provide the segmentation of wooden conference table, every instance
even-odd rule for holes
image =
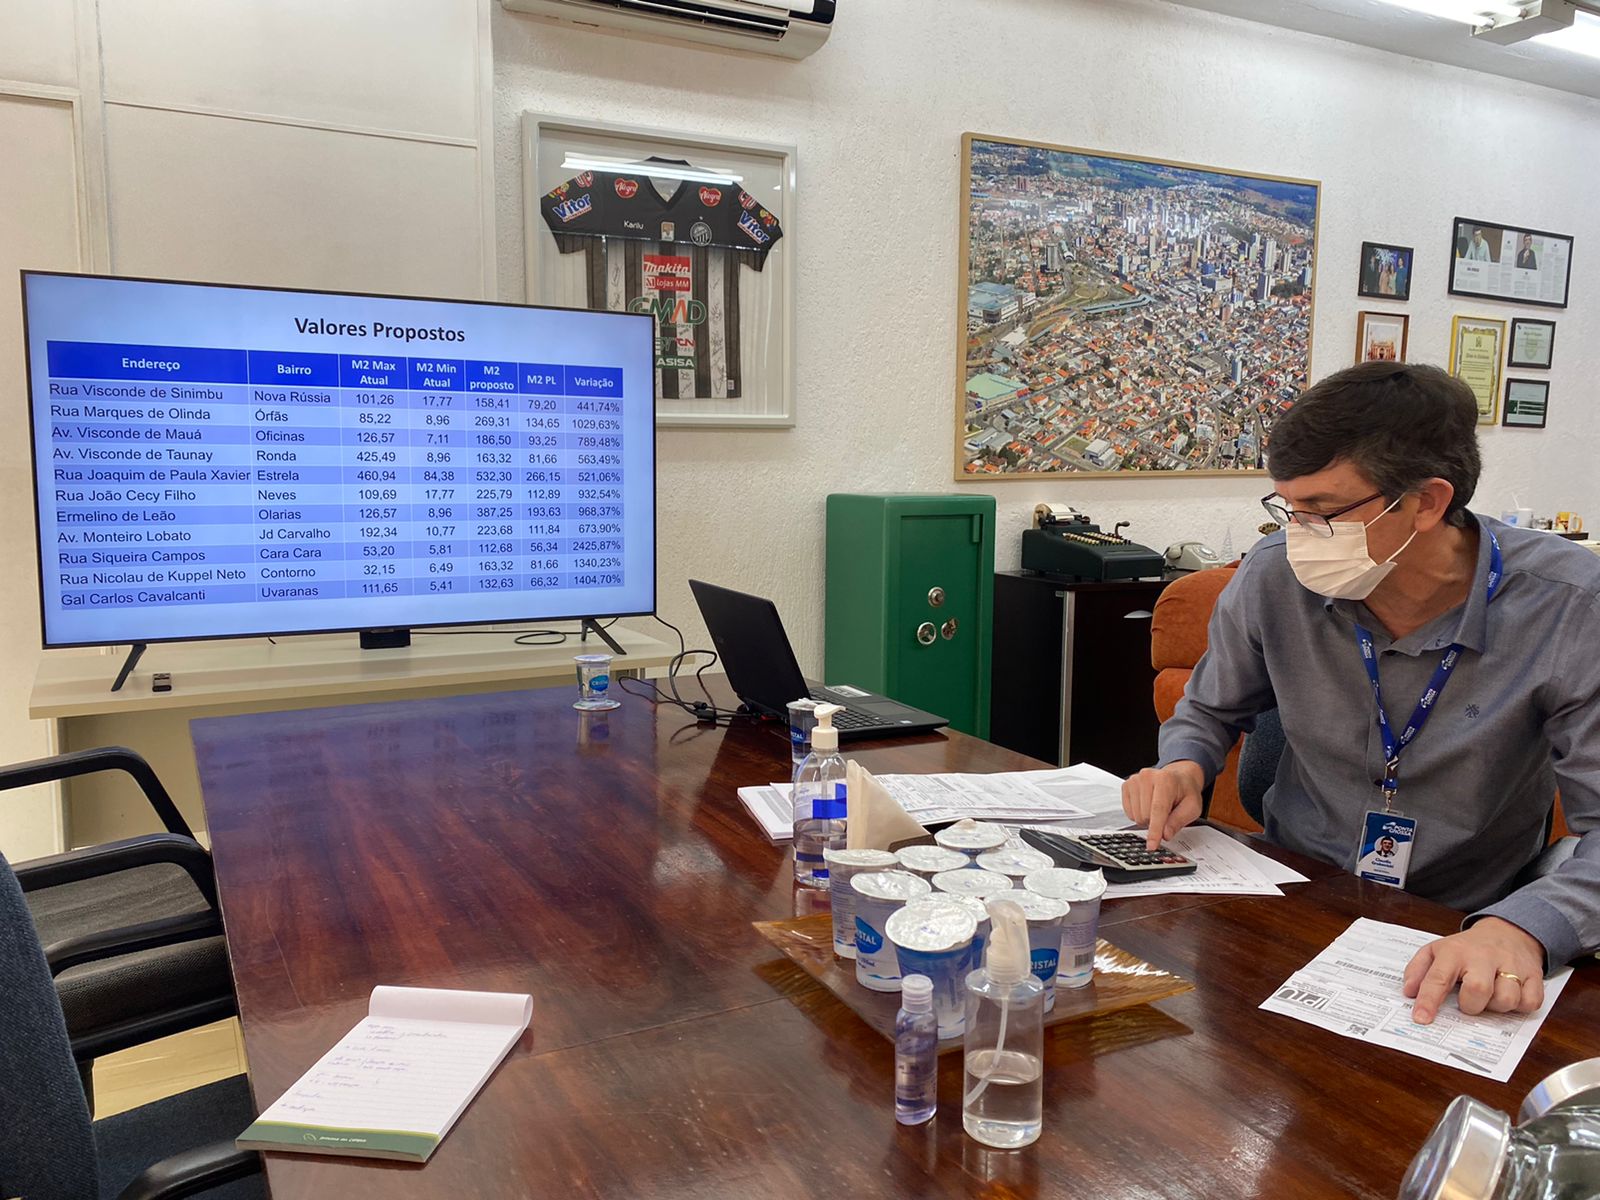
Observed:
[[[363,1015],[374,984],[531,992],[535,1011],[528,1031],[426,1165],[268,1154],[267,1177],[277,1200],[376,1197],[943,1197],[1393,1197],[1408,1161],[1451,1097],[1465,1091],[1509,1112],[1546,1072],[1600,1052],[1600,991],[1593,966],[1578,971],[1510,1083],[1498,1084],[1259,1011],[1257,1005],[1359,915],[1450,933],[1459,919],[1448,910],[1292,857],[1313,880],[1278,898],[1153,897],[1107,903],[1102,928],[1108,940],[1196,983],[1196,990],[1152,1006],[1047,1032],[1044,1136],[1024,1151],[989,1151],[961,1131],[959,1054],[944,1056],[936,1121],[908,1130],[893,1122],[891,1044],[781,958],[749,925],[815,907],[794,889],[787,852],[764,841],[734,791],[788,772],[787,737],[773,727],[713,730],[632,697],[609,715],[579,715],[564,688],[195,720],[193,728],[255,1098],[266,1106]],[[874,771],[996,771],[1039,765],[973,738],[938,735],[847,750]]]

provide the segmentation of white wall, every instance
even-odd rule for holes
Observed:
[[[218,5],[201,0],[146,0],[138,5],[81,0],[0,1],[0,386],[0,422],[15,433],[28,427],[15,270],[28,267],[385,292],[475,297],[493,295],[495,284],[488,0],[275,0]],[[25,435],[0,442],[0,590],[0,763],[36,757],[53,749],[49,725],[27,720],[27,702],[40,654],[30,465]],[[53,797],[0,797],[0,849],[13,859],[57,849]]]
[[[1591,466],[1593,381],[1600,377],[1600,244],[1593,236],[1594,197],[1600,194],[1600,104],[1573,96],[1146,0],[990,0],[962,4],[907,0],[849,0],[828,45],[801,63],[679,48],[564,28],[495,10],[495,40],[501,296],[524,297],[517,117],[528,109],[799,145],[799,212],[784,243],[798,256],[797,428],[788,432],[665,432],[661,433],[661,612],[700,631],[684,579],[698,575],[769,594],[778,601],[804,667],[821,667],[822,499],[829,491],[990,490],[1000,501],[999,568],[1016,567],[1020,532],[1040,499],[1074,504],[1104,521],[1132,520],[1131,537],[1159,548],[1191,537],[1244,550],[1254,539],[1267,480],[1161,478],[953,484],[959,134],[968,130],[1324,181],[1313,368],[1318,378],[1353,361],[1357,309],[1390,307],[1356,297],[1359,244],[1363,239],[1417,246],[1410,341],[1413,361],[1445,361],[1451,313],[1548,316],[1553,313],[1446,296],[1451,217],[1501,219],[1577,235],[1572,308],[1560,314],[1548,431],[1483,430],[1487,468],[1477,505],[1497,515],[1515,493],[1538,512],[1575,508],[1600,524],[1600,489]]]

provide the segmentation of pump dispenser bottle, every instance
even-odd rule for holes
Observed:
[[[968,1135],[987,1145],[1007,1149],[1028,1145],[1039,1138],[1042,1124],[1043,985],[1031,972],[1031,953],[1027,923],[1021,907],[999,895],[987,902],[992,928],[986,947],[984,966],[968,975],[967,1017],[964,1052],[963,1125]]]
[[[811,734],[812,750],[795,773],[793,792],[794,817],[793,844],[796,882],[809,887],[825,888],[829,886],[828,868],[824,856],[826,849],[844,849],[846,838],[846,762],[838,753],[838,732],[832,725],[833,715],[843,710],[840,705],[822,704],[815,709],[817,723]]]

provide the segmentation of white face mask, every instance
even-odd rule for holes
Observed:
[[[1365,600],[1392,571],[1398,556],[1416,536],[1416,531],[1383,563],[1376,563],[1370,556],[1366,529],[1400,504],[1399,498],[1370,522],[1331,521],[1332,537],[1322,537],[1292,521],[1285,532],[1289,562],[1299,582],[1313,592],[1329,598],[1356,601]]]

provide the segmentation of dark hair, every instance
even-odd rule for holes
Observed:
[[[1446,479],[1455,489],[1445,519],[1459,528],[1468,524],[1466,507],[1473,495],[1482,469],[1476,431],[1478,416],[1476,398],[1467,384],[1434,366],[1372,361],[1342,370],[1306,390],[1271,430],[1267,456],[1269,474],[1278,481],[1314,474],[1342,460],[1351,464],[1391,501],[1433,477]]]

